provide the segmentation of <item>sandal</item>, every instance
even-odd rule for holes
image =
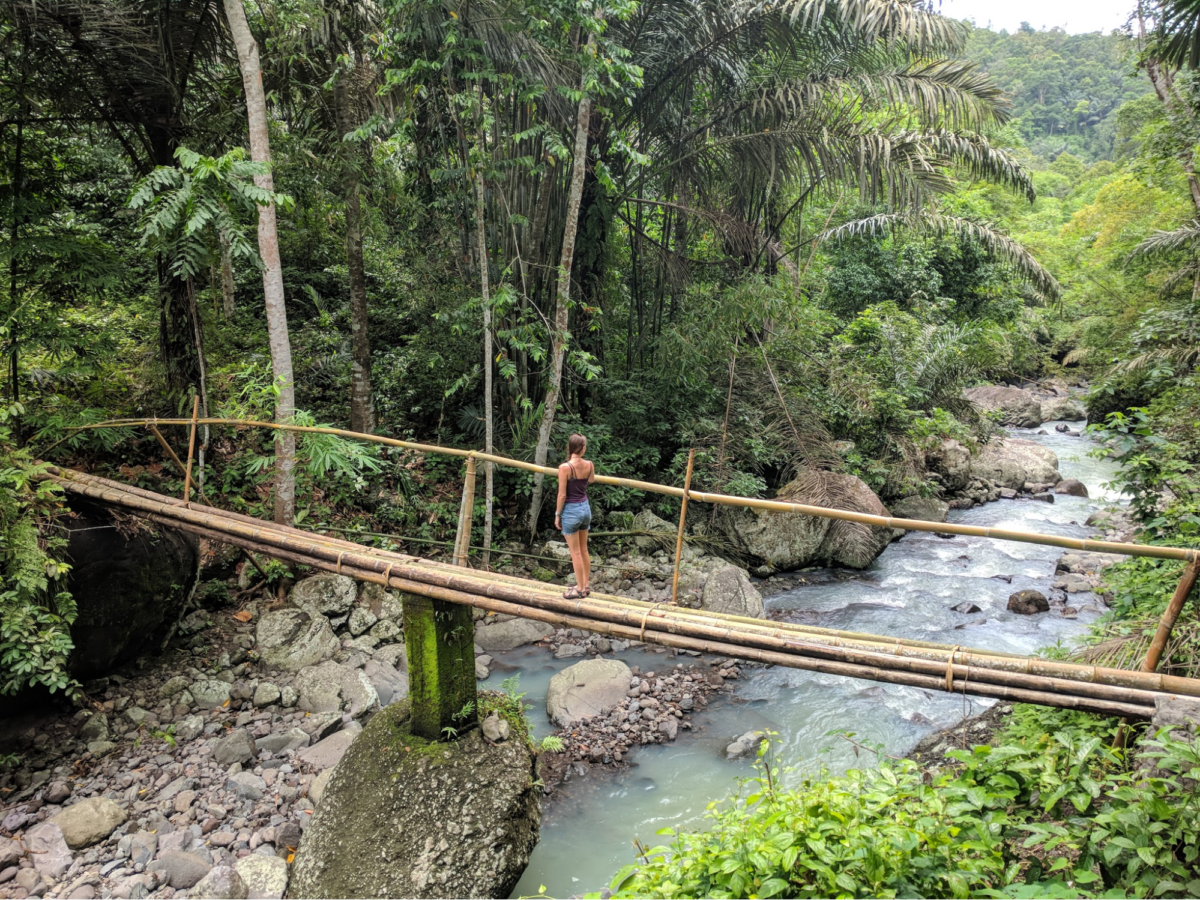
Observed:
[[[582,590],[580,597],[585,598],[590,597],[591,591],[590,587]]]
[[[582,599],[585,595],[580,592],[577,587],[573,585],[562,595],[566,599]]]

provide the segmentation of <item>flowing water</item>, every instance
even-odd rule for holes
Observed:
[[[802,768],[823,763],[836,772],[855,764],[855,746],[830,732],[852,732],[858,741],[882,744],[888,753],[903,754],[933,730],[948,727],[989,707],[991,701],[782,668],[746,669],[734,692],[693,715],[694,726],[673,744],[637,749],[628,770],[593,769],[586,778],[566,782],[544,805],[541,840],[513,896],[535,895],[543,885],[551,896],[564,897],[605,887],[617,869],[633,860],[632,839],[655,845],[657,829],[701,825],[707,805],[728,795],[752,769],[746,760],[725,760],[724,746],[748,730],[768,728],[778,733],[779,760]],[[1056,612],[1024,617],[1005,610],[1010,593],[1032,587],[1047,594],[1061,550],[1037,545],[912,533],[890,545],[867,570],[814,572],[809,583],[767,599],[767,608],[784,619],[838,629],[906,637],[1026,654],[1078,635],[1100,614],[1099,601],[1090,595],[1072,595],[1070,602],[1081,609],[1078,619],[1066,619]],[[1083,523],[1090,513],[1120,499],[1103,484],[1114,476],[1115,466],[1086,455],[1095,445],[1083,438],[1058,434],[1048,422],[1044,434],[1014,428],[1014,434],[1038,441],[1058,453],[1062,476],[1081,480],[1089,489],[1092,499],[1056,496],[1054,505],[1030,500],[1002,501],[951,514],[951,521],[1077,537],[1090,535]],[[550,677],[576,660],[552,660],[542,647],[497,654],[489,687],[518,672],[538,737],[552,732],[543,704]],[[627,663],[658,672],[690,659],[647,649],[621,655]],[[968,600],[982,609],[973,615],[954,612],[948,608]]]

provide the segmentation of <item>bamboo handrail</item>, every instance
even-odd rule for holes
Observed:
[[[670,610],[651,615],[652,608],[636,602],[597,597],[568,602],[526,581],[517,586],[512,579],[449,567],[341,541],[324,540],[304,532],[217,510],[201,512],[181,505],[176,500],[90,476],[73,477],[61,470],[60,480],[68,489],[138,511],[164,523],[254,548],[273,555],[290,554],[304,564],[333,569],[392,573],[423,589],[407,588],[432,597],[431,590],[446,590],[513,603],[526,617],[534,607],[588,615],[588,621],[606,620],[641,634],[678,633],[703,639],[719,638],[722,647],[756,647],[768,652],[842,659],[838,664],[884,665],[901,668],[941,684],[947,670],[972,686],[967,692],[996,696],[988,692],[999,683],[1015,690],[1047,688],[1034,693],[1089,698],[1087,707],[1072,703],[1071,708],[1096,708],[1095,703],[1104,705],[1104,713],[1145,717],[1110,705],[1124,698],[1141,701],[1142,708],[1152,708],[1153,695],[1164,690],[1195,695],[1200,693],[1200,681],[1038,660],[1048,671],[1012,671],[1015,662],[1033,663],[1020,658],[961,655],[957,664],[944,646],[939,658],[911,657],[912,648],[882,650],[848,645],[836,646],[759,623],[753,628],[737,623],[706,624],[694,611]],[[712,613],[710,620],[727,618]],[[729,655],[746,655],[730,650]]]
[[[1194,549],[1071,538],[1032,532],[899,518],[783,501],[741,497],[690,490],[687,494],[692,501],[778,512],[788,512],[853,522],[875,527],[977,537],[1058,547],[1066,549],[1191,562],[1200,558],[1200,551]],[[197,424],[263,428],[305,433],[327,434],[421,452],[473,458],[500,465],[554,476],[558,470],[523,461],[477,451],[423,444],[324,426],[305,426],[248,420],[209,417],[196,420]],[[684,490],[678,487],[613,476],[596,475],[594,482],[683,498]],[[75,427],[69,430],[85,430],[169,424],[191,425],[192,419],[121,419]]]

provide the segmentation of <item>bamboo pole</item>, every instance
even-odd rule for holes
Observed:
[[[1200,574],[1200,562],[1193,561],[1186,567],[1174,592],[1162,616],[1141,667],[1142,672],[1156,672],[1164,650],[1173,628]]]
[[[475,457],[471,456],[467,458],[460,518],[460,528],[459,545],[456,549],[455,558],[455,565],[462,567],[469,567],[468,559],[473,515],[476,475]]]
[[[181,474],[186,474],[186,467],[155,425],[151,424],[149,427],[155,437],[164,450],[179,469]]]
[[[949,660],[971,667],[972,677],[984,679],[998,677],[982,674],[988,670],[1045,678],[1062,678],[1111,686],[1200,695],[1200,680],[1010,656],[998,656],[979,651],[965,651],[930,642],[926,647],[913,647],[897,640],[878,638],[871,643],[824,635],[790,635],[781,624],[750,620],[739,629],[785,644],[795,640],[850,652],[864,650],[936,662],[943,670]],[[502,596],[526,604],[557,595],[542,585],[487,573],[467,572],[431,562],[287,529],[275,537],[286,547],[336,560],[369,551],[377,569],[393,568],[399,560],[407,577],[438,585]],[[225,518],[231,533],[257,536],[277,527],[252,518],[215,510],[205,513],[194,513],[170,498],[106,482],[113,487],[80,488],[69,484],[71,488],[113,503],[202,524]],[[622,607],[643,624],[650,606],[623,598],[604,598],[606,602]],[[688,621],[703,618],[702,611],[672,610],[673,619]],[[733,618],[708,612],[707,618],[737,624]],[[135,492],[149,495],[152,499],[138,498]],[[958,673],[961,678],[968,674],[965,669]],[[86,479],[105,482],[87,475]]]
[[[739,641],[775,651],[815,654],[906,669],[932,678],[931,672],[952,675],[980,685],[1001,684],[1022,689],[1031,685],[1065,691],[1075,690],[1071,685],[1057,684],[1048,679],[1007,672],[991,673],[966,665],[955,666],[952,647],[949,661],[906,661],[896,657],[816,645],[811,642],[772,640],[770,634],[747,635],[737,629],[698,628],[672,609],[669,621],[657,622],[652,606],[637,611],[622,604],[592,600],[565,601],[567,608],[628,625],[642,635],[662,629],[725,639],[721,642]],[[272,555],[279,551],[298,555],[300,561],[313,566],[318,558],[322,566],[337,569],[349,561],[367,570],[393,572],[396,562],[384,560],[382,551],[356,546],[352,554],[325,546],[305,533],[259,521],[256,526],[233,521],[215,511],[203,513],[165,503],[133,497],[118,489],[84,488],[83,492],[117,504],[147,512],[159,512],[152,518],[192,530],[203,528],[219,540],[252,541],[258,546],[270,546]],[[516,603],[520,609],[529,609],[528,603],[564,608],[562,599],[528,590],[520,591],[488,576],[426,565],[400,566],[399,575],[432,588],[481,593]],[[1177,686],[1200,690],[1200,683],[1189,679],[1173,679]],[[1088,691],[1110,701],[1117,695],[1102,689]],[[1144,685],[1161,691],[1160,675]],[[1086,674],[1097,671],[1092,667],[1066,666]],[[1138,694],[1125,694],[1136,699],[1146,699]],[[1127,676],[1137,675],[1116,670],[1111,671]]]
[[[779,512],[787,512],[858,523],[875,527],[985,538],[1058,547],[1066,549],[1141,557],[1190,561],[1200,558],[1200,552],[1194,549],[1070,538],[1054,535],[951,523],[897,518],[776,500],[766,500],[692,491],[689,498],[693,501]],[[473,456],[478,460],[489,461],[502,466],[551,475],[557,474],[555,469],[492,454],[416,443],[346,430],[320,426],[303,426],[259,421],[221,418],[200,418],[198,424],[264,428],[304,433],[328,434],[421,452],[463,457]],[[596,475],[595,483],[678,497],[683,495],[682,488],[614,476]],[[160,424],[192,424],[188,419],[124,419],[76,427],[70,430],[148,426],[153,420]]]
[[[678,530],[674,562],[671,599],[672,605],[677,605],[679,574],[689,494],[693,471],[695,452],[694,448],[689,450]]]
[[[349,575],[359,580],[369,581],[423,596],[571,628],[585,629],[627,640],[640,641],[699,652],[736,657],[803,670],[910,686],[945,693],[946,678],[827,659],[816,659],[785,652],[749,647],[664,631],[640,632],[638,628],[520,604],[410,580],[401,576],[345,563],[341,565],[329,560],[310,558],[301,553],[261,544],[254,548],[284,560]],[[1150,718],[1155,708],[1151,705],[1052,693],[978,681],[962,680],[956,686],[958,692],[1006,700],[1073,709],[1111,716],[1118,715],[1139,719]],[[222,532],[189,523],[187,529],[215,540],[224,540]],[[250,538],[239,538],[237,543],[256,544]]]
[[[184,500],[185,504],[190,504],[192,462],[194,454],[198,412],[199,406],[199,396],[197,395],[194,399],[192,416],[190,422],[190,432],[187,461],[185,476],[184,495]]]

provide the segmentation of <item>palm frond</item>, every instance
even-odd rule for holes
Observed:
[[[901,228],[940,235],[951,234],[968,237],[982,244],[990,254],[1002,260],[1046,298],[1057,299],[1061,294],[1061,285],[1021,244],[989,226],[959,217],[940,214],[932,211],[923,211],[919,213],[899,213],[883,214],[857,219],[827,231],[819,237],[823,240],[837,240],[857,236],[879,236]]]

